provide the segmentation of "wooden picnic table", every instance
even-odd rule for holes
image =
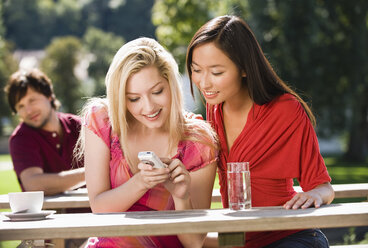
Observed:
[[[368,183],[355,183],[353,184],[332,184],[332,186],[335,192],[335,199],[354,198],[364,198],[368,199]],[[212,202],[221,202],[221,197],[220,193],[218,189],[214,189],[213,191],[212,198]],[[295,191],[298,192],[303,192],[301,187],[299,186],[294,186]]]
[[[361,202],[357,203],[346,203],[326,205],[317,209],[313,208],[293,210],[286,210],[280,207],[269,207],[255,208],[239,211],[234,211],[227,209],[193,210],[179,211],[158,211],[113,213],[95,214],[91,213],[73,214],[55,214],[48,217],[44,220],[32,221],[8,221],[6,216],[1,215],[0,230],[0,240],[54,239],[83,238],[95,236],[103,237],[114,236],[171,235],[182,233],[198,233],[217,232],[221,233],[238,232],[284,230],[292,229],[341,227],[364,226],[368,225],[368,202]]]
[[[86,188],[82,188],[77,190],[64,192],[64,193],[51,196],[45,196],[44,198],[43,209],[51,209],[84,208],[88,208],[90,207],[89,203],[89,199],[87,194],[87,190]],[[0,196],[0,209],[8,209],[10,208],[8,196],[7,194],[3,194],[1,195]]]
[[[68,191],[62,194],[51,196],[45,196],[44,200],[43,209],[55,209],[78,208],[89,208],[89,201],[86,188],[82,188],[74,191]],[[332,185],[335,191],[335,199],[346,198],[355,198],[364,197],[368,200],[368,183],[361,183],[357,184],[338,184]],[[9,209],[10,207],[7,193],[0,196],[0,209]],[[221,202],[221,198],[220,193],[218,189],[213,189],[212,202]],[[297,186],[294,187],[297,192],[302,192],[301,187]]]

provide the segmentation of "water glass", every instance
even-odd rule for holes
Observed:
[[[229,208],[232,210],[238,210],[247,209],[251,208],[251,187],[249,166],[249,162],[232,162],[227,164],[228,189]]]

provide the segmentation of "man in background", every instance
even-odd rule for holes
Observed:
[[[23,191],[44,191],[45,195],[50,195],[59,193],[80,187],[85,185],[84,170],[81,161],[75,161],[73,158],[73,151],[79,135],[81,122],[79,118],[74,115],[57,111],[60,104],[53,92],[52,82],[43,72],[38,69],[31,69],[29,70],[20,70],[12,74],[5,88],[9,105],[13,113],[17,114],[20,120],[20,123],[13,132],[9,140],[9,148],[14,168]]]

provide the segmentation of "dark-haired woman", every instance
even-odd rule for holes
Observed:
[[[334,192],[330,184],[331,179],[328,173],[319,149],[317,138],[314,129],[315,119],[310,109],[304,101],[278,77],[265,57],[254,35],[248,25],[241,18],[234,16],[221,16],[211,20],[200,28],[195,34],[188,48],[186,66],[192,83],[196,85],[207,102],[207,118],[218,133],[221,147],[219,169],[219,176],[223,206],[228,208],[226,170],[226,162],[250,161],[252,201],[253,207],[268,206],[282,206],[287,209],[309,208],[313,206],[317,208],[324,204],[330,204],[334,197]],[[328,241],[321,231],[317,229],[267,232],[252,232],[246,234],[246,247],[328,247]],[[293,188],[293,181],[295,177],[305,192],[297,194]]]

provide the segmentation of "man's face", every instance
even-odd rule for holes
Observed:
[[[26,95],[22,98],[20,100],[15,106],[18,115],[23,122],[28,125],[35,128],[43,128],[50,120],[53,109],[51,105],[51,99],[29,87],[27,90]]]

